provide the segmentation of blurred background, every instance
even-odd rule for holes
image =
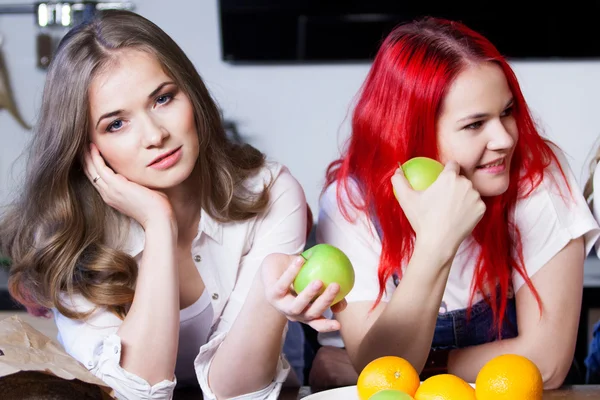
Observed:
[[[429,8],[425,2],[409,11],[406,2],[389,1],[235,0],[139,0],[125,3],[114,2],[104,3],[105,7],[129,7],[156,23],[175,39],[194,62],[235,133],[273,158],[286,164],[304,187],[311,209],[316,210],[326,166],[336,158],[347,137],[352,101],[368,71],[379,41],[395,23],[423,14],[446,16],[460,19],[488,35],[511,60],[531,109],[547,136],[565,149],[575,174],[583,184],[588,175],[588,164],[600,133],[597,117],[600,112],[600,49],[594,17],[600,9],[599,0],[556,7],[535,7],[527,13],[520,8],[517,16],[505,11],[481,9],[451,4],[452,11]],[[45,75],[43,60],[51,38],[55,43],[68,28],[52,26],[51,17],[46,27],[40,27],[33,3],[23,0],[0,0],[0,7],[14,6],[31,7],[31,13],[0,13],[0,48],[16,105],[26,123],[35,124]],[[31,134],[5,109],[0,111],[0,204],[10,198],[11,191],[24,169],[19,157]],[[53,21],[60,26],[62,10]]]
[[[600,131],[598,120],[600,113],[600,36],[595,18],[600,10],[600,1],[563,3],[525,10],[523,2],[499,3],[500,10],[450,3],[442,9],[426,2],[400,2],[396,0],[331,1],[298,0],[140,0],[129,2],[40,3],[23,0],[0,0],[0,205],[9,201],[22,176],[25,161],[21,156],[32,135],[30,128],[36,120],[47,67],[57,42],[71,26],[107,8],[127,8],[145,16],[166,31],[184,50],[196,66],[222,111],[231,138],[252,144],[270,157],[287,165],[303,187],[316,220],[318,216],[318,199],[327,165],[338,157],[347,137],[353,101],[368,71],[380,41],[395,24],[423,15],[441,16],[461,20],[490,38],[509,59],[516,72],[526,99],[544,135],[564,149],[582,189],[589,174],[589,163],[597,148]],[[6,273],[0,267],[0,310],[13,307],[6,292]],[[588,278],[587,289],[600,287],[600,271],[596,280]],[[51,336],[52,326],[39,328]],[[579,355],[585,351],[585,343],[579,343]],[[583,341],[590,334],[584,328]],[[587,325],[587,309],[582,323]]]

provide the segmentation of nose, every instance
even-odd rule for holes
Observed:
[[[511,149],[515,143],[515,137],[505,125],[500,121],[492,126],[490,130],[489,129],[490,134],[487,146],[488,150],[499,151]]]
[[[144,147],[148,148],[153,147],[160,147],[163,143],[170,135],[167,129],[161,124],[159,119],[148,116],[143,126],[143,130],[142,137]]]

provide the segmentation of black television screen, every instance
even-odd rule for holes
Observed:
[[[494,8],[484,4],[477,7],[459,2],[449,2],[443,7],[434,6],[428,7],[426,2],[411,3],[394,0],[333,1],[319,0],[219,0],[222,59],[228,62],[244,63],[366,62],[372,59],[382,39],[395,25],[422,16],[433,16],[459,20],[488,37],[506,57],[517,59],[591,59],[600,57],[600,48],[597,16],[600,10],[600,1],[574,2],[571,7],[566,3],[542,3],[544,8],[536,7],[527,8],[524,3],[496,3]]]

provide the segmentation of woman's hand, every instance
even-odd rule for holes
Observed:
[[[96,188],[106,203],[120,212],[134,219],[145,229],[153,218],[168,218],[172,224],[175,220],[172,207],[166,195],[130,181],[123,176],[115,173],[112,169],[108,167],[95,145],[91,143],[89,152],[85,154],[85,171],[88,178]]]
[[[323,282],[317,280],[312,282],[301,293],[294,294],[292,288],[293,282],[305,261],[302,256],[296,256],[280,254],[272,254],[265,258],[261,267],[261,277],[267,301],[290,321],[298,321],[308,325],[320,332],[340,330],[340,325],[338,321],[324,318],[323,314],[330,306],[334,313],[342,311],[346,306],[346,301],[342,300],[334,305],[331,304],[340,290],[339,284],[331,283],[322,294],[316,297],[323,287]]]
[[[415,232],[417,240],[433,241],[434,246],[441,246],[450,245],[455,251],[460,244],[473,230],[484,214],[486,207],[479,194],[473,187],[472,182],[463,176],[459,175],[459,165],[453,161],[449,161],[445,166],[438,178],[430,187],[423,191],[417,191],[413,190],[403,174],[402,169],[398,168],[391,179],[398,201]]]

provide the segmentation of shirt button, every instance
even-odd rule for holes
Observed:
[[[195,262],[201,262],[202,258],[200,255],[195,255],[194,258]]]
[[[93,362],[91,361],[89,361],[87,365],[89,366],[87,367],[91,367],[89,368],[93,367]]]
[[[119,350],[117,345],[116,347],[115,345],[114,350],[115,354],[117,354]]]
[[[217,300],[219,297],[218,293],[213,293],[212,295],[212,299],[215,300]]]

